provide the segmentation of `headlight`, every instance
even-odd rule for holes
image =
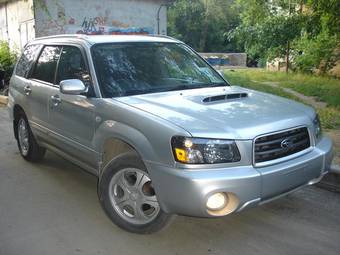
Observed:
[[[171,142],[174,155],[176,161],[183,163],[190,164],[209,164],[222,163],[237,162],[241,160],[241,156],[234,140],[229,140],[208,139],[198,138],[192,138],[186,137],[176,136],[173,137]]]
[[[321,135],[322,130],[321,129],[321,124],[319,118],[319,117],[317,114],[313,122],[314,128],[314,132],[316,139],[320,139],[319,138]]]

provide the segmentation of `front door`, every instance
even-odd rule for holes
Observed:
[[[83,95],[70,95],[62,94],[59,90],[59,85],[60,81],[68,79],[78,79],[83,81],[85,85],[91,88],[90,79],[88,70],[83,53],[80,48],[73,46],[63,46],[57,69],[56,76],[55,85],[51,91],[49,97],[49,122],[52,136],[56,147],[69,155],[74,157],[92,167],[96,167],[97,157],[97,153],[93,150],[92,139],[93,141],[95,121],[94,102],[95,98],[92,97],[90,92]]]

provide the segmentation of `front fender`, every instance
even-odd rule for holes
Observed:
[[[136,150],[142,158],[143,160],[147,161],[151,161],[153,162],[158,161],[159,157],[153,148],[149,140],[138,130],[127,125],[126,124],[111,120],[105,120],[97,129],[95,135],[93,139],[93,143],[96,151],[103,153],[105,141],[109,139],[114,138],[118,139],[126,143]]]

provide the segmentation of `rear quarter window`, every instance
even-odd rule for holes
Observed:
[[[24,50],[17,64],[15,74],[22,77],[27,77],[33,62],[38,54],[39,52],[40,45],[28,45]]]

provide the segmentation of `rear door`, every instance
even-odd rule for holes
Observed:
[[[31,82],[28,78],[32,67],[40,51],[42,46],[37,44],[32,44],[34,45],[29,45],[24,49],[18,62],[15,69],[15,75],[12,76],[10,83],[10,94],[14,97],[16,101],[24,110],[29,121],[31,118],[32,111],[31,108],[34,103],[34,97],[36,93],[32,94]]]
[[[80,47],[69,45],[63,46],[57,69],[55,85],[51,91],[49,97],[49,123],[54,142],[57,147],[72,156],[93,167],[96,167],[96,161],[97,154],[93,149],[92,141],[94,133],[95,117],[93,100],[95,100],[93,93],[92,86],[87,64],[85,60],[85,54]],[[59,84],[62,80],[79,79],[88,87],[89,92],[82,95],[70,95],[62,94],[59,90]]]
[[[61,46],[44,46],[41,52],[29,77],[29,81],[25,88],[25,93],[30,99],[30,121],[31,127],[37,130],[37,135],[44,139],[48,138],[47,137],[48,131],[48,98],[51,88],[53,85],[55,73],[61,50]]]

